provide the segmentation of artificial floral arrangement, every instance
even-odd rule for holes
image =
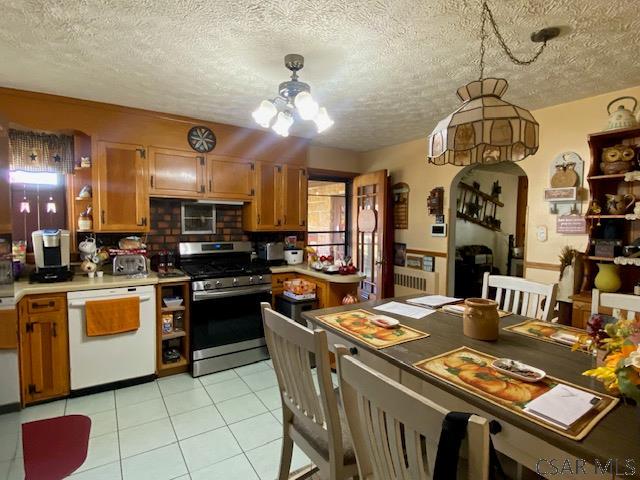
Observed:
[[[603,383],[606,390],[613,394],[621,394],[640,403],[640,320],[619,319],[607,315],[593,314],[587,324],[587,334],[581,337],[575,345],[574,349],[583,348],[587,344],[593,349],[603,349],[606,353],[602,364],[593,369],[585,371],[583,375],[595,378]]]

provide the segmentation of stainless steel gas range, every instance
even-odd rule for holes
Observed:
[[[269,358],[265,342],[259,302],[271,302],[271,276],[268,267],[251,262],[251,242],[191,242],[179,244],[179,264],[181,269],[192,278],[190,303],[191,321],[191,347],[192,375],[195,377],[251,363]]]

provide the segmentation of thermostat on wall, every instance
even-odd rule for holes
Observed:
[[[432,224],[431,227],[431,235],[435,237],[446,237],[447,233],[447,225],[445,224]]]

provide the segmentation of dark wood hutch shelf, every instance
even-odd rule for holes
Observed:
[[[625,173],[609,174],[604,174],[600,167],[603,149],[621,144],[640,146],[640,127],[604,131],[588,135],[588,139],[591,161],[587,178],[590,190],[590,202],[596,200],[604,207],[606,194],[633,194],[640,202],[640,183],[634,178],[629,181],[625,181]],[[615,215],[604,214],[600,215],[587,215],[589,241],[584,255],[585,263],[583,280],[581,290],[587,296],[594,286],[594,279],[597,273],[597,263],[614,263],[614,258],[593,255],[592,240],[600,239],[603,231],[609,222],[611,229],[618,229],[618,239],[622,241],[622,245],[628,245],[640,236],[640,222],[636,222],[634,218],[628,218],[623,214]],[[619,270],[622,283],[621,292],[630,292],[640,279],[640,268],[634,265],[620,265]],[[634,170],[640,170],[640,166],[636,166]],[[618,220],[627,220],[622,222]]]

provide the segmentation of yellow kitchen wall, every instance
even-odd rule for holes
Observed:
[[[360,153],[353,151],[344,149],[312,145],[308,147],[307,159],[309,168],[357,173],[361,171],[362,166],[360,162]]]
[[[526,239],[526,262],[535,264],[528,267],[524,276],[533,280],[548,282],[557,281],[559,272],[556,267],[559,263],[558,256],[563,246],[570,245],[579,250],[585,250],[587,235],[568,236],[556,233],[555,216],[548,213],[548,203],[543,200],[543,192],[549,185],[549,164],[558,154],[568,151],[575,151],[585,162],[585,177],[590,164],[587,135],[605,129],[608,117],[606,106],[613,98],[629,95],[640,99],[640,84],[639,86],[540,109],[532,112],[540,125],[540,147],[537,154],[517,163],[523,168],[529,179],[528,212]],[[445,205],[446,221],[451,225],[449,215],[449,198],[453,177],[460,171],[460,167],[428,165],[426,161],[426,136],[433,126],[425,124],[425,137],[404,143],[366,152],[360,154],[361,171],[366,172],[387,168],[394,182],[405,182],[410,185],[409,204],[409,229],[395,231],[395,242],[407,243],[407,248],[447,253],[447,238],[430,237],[430,226],[435,219],[427,213],[426,203],[430,190],[440,185],[445,188]],[[445,258],[436,258],[436,270],[439,274],[440,293],[446,292],[447,278],[447,262]],[[548,237],[546,242],[537,241],[536,226],[547,226]],[[586,202],[583,206],[583,214],[587,207]],[[588,187],[585,180],[584,187]]]

